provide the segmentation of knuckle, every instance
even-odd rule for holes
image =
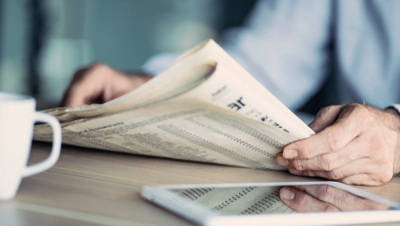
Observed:
[[[393,176],[393,174],[391,170],[387,170],[383,171],[383,172],[378,175],[380,176],[378,176],[376,181],[381,185],[388,183],[392,178]]]
[[[383,177],[381,181],[382,184],[385,184],[389,182],[392,178],[392,174],[385,174],[387,175]]]
[[[87,67],[86,68],[82,68],[76,71],[73,77],[75,81],[79,81],[84,78],[97,76],[105,73],[102,73],[110,69],[107,65],[100,63],[94,62],[96,63],[93,63]]]
[[[96,76],[100,75],[104,75],[108,74],[107,71],[108,73],[111,69],[108,65],[101,63],[94,63],[87,68],[89,69],[88,72],[89,72],[88,75],[96,75]]]
[[[331,170],[327,172],[328,178],[335,180],[338,180],[343,178],[343,176],[341,172],[337,170]]]
[[[321,168],[326,171],[330,171],[330,170],[334,169],[335,160],[333,156],[329,155],[322,155],[320,160]]]
[[[299,170],[303,170],[303,167],[302,160],[291,160],[294,162],[292,162],[294,169]]]
[[[345,106],[347,107],[354,110],[358,110],[365,109],[365,106],[362,104],[356,103],[352,103]]]
[[[386,145],[386,140],[382,133],[377,133],[375,136],[370,139],[370,143],[369,147],[373,150],[381,149],[385,147]]]
[[[365,106],[358,104],[357,108],[356,106],[357,115],[359,119],[361,124],[364,125],[368,125],[375,120],[371,113]]]

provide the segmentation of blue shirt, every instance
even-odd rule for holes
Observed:
[[[400,103],[400,0],[298,0],[278,0],[276,1],[259,1],[248,19],[246,26],[228,31],[224,36],[224,40],[221,44],[228,53],[232,56],[261,83],[290,109],[294,110],[302,106],[321,86],[329,73],[333,70],[339,81],[339,97],[342,103],[362,102],[383,108],[393,103]],[[145,70],[156,73],[161,71],[176,58],[171,55],[165,55],[154,58],[146,64]],[[331,68],[331,61],[335,61],[335,68]],[[333,49],[328,47],[333,43]]]

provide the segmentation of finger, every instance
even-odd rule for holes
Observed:
[[[63,106],[68,107],[74,107],[93,103],[93,100],[99,99],[104,89],[105,80],[105,76],[100,73],[91,73],[89,70],[88,74],[82,75],[84,77],[80,78],[76,77],[77,78],[69,88],[66,93],[63,102]]]
[[[295,189],[299,190],[308,194],[317,199],[327,203],[331,204],[337,208],[342,211],[370,210],[375,209],[381,209],[388,208],[388,206],[369,200],[356,196],[350,193],[340,189],[327,185],[314,185],[310,186],[294,186]]]
[[[289,160],[285,159],[282,155],[282,153],[279,153],[277,156],[276,160],[278,164],[284,167],[288,168],[289,166]]]
[[[390,181],[393,177],[392,171],[392,167],[388,165],[377,165],[374,167],[372,167],[364,173],[355,174],[341,179],[339,181],[346,184],[358,185],[379,186],[385,184]]]
[[[282,201],[292,209],[299,212],[317,212],[336,211],[340,211],[336,207],[328,203],[319,200],[301,191],[291,188],[285,187],[280,190],[280,197]]]
[[[376,165],[374,165],[368,158],[364,158],[355,161],[352,163],[336,169],[328,171],[307,170],[301,171],[303,170],[294,170],[289,168],[289,172],[296,175],[299,175],[315,177],[320,177],[332,180],[341,180],[347,177],[360,174],[368,174],[373,172],[377,172],[374,170],[379,170]]]
[[[92,86],[93,85],[87,85],[84,83],[82,84],[76,84],[71,90],[67,92],[65,100],[65,107],[75,107],[93,103],[97,100],[99,99],[102,94],[102,90]]]
[[[297,159],[309,159],[322,154],[331,153],[339,150],[361,133],[362,130],[369,125],[367,120],[371,120],[370,113],[365,107],[360,107],[357,105],[347,105],[350,107],[344,107],[339,115],[337,120],[330,126],[324,129],[324,130],[309,138],[295,142],[286,146],[283,152],[283,157],[290,159],[296,158]]]
[[[61,105],[62,107],[66,107],[68,108],[73,107],[80,106],[85,104],[85,98],[78,89],[77,91],[67,91],[67,93],[66,93],[63,101]]]
[[[358,175],[353,175],[342,179],[339,181],[346,184],[355,185],[359,185],[376,186],[381,185],[374,181],[369,174],[356,174]]]
[[[358,159],[363,158],[368,156],[369,147],[364,137],[358,136],[344,147],[344,148],[339,151],[331,153],[320,155],[310,159],[299,159],[287,160],[279,159],[278,164],[285,163],[285,167],[294,169],[299,170],[309,170],[328,171],[332,170],[337,169],[353,162]]]
[[[318,113],[316,117],[313,122],[309,124],[309,127],[315,131],[317,133],[321,131],[332,124],[337,118],[343,106],[344,105],[333,105],[335,106],[331,106],[321,109]]]
[[[75,74],[73,76],[72,80],[70,83],[68,88],[64,94],[63,98],[60,104],[60,107],[67,107],[68,104],[69,106],[70,99],[72,94],[71,89],[71,87],[75,84],[80,82],[80,81],[84,76],[88,69],[86,68],[76,71]]]

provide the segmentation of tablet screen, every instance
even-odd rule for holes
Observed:
[[[320,185],[282,186],[254,186],[232,187],[195,187],[169,190],[175,194],[175,201],[182,206],[191,206],[191,204],[197,204],[207,208],[210,212],[220,215],[250,215],[280,213],[311,212],[353,211],[364,211],[394,209],[394,207],[387,203],[386,204],[358,196],[344,190],[325,184]]]

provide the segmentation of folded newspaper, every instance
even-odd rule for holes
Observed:
[[[286,144],[311,136],[315,133],[297,117],[211,39],[191,49],[178,58],[168,69],[138,88],[125,95],[103,104],[94,104],[71,108],[57,108],[44,111],[57,117],[61,124],[63,135],[63,143],[67,144],[113,151],[186,160],[265,169],[283,169],[275,160],[277,155]],[[52,135],[50,127],[44,124],[35,126],[33,139],[41,141],[51,141]]]

